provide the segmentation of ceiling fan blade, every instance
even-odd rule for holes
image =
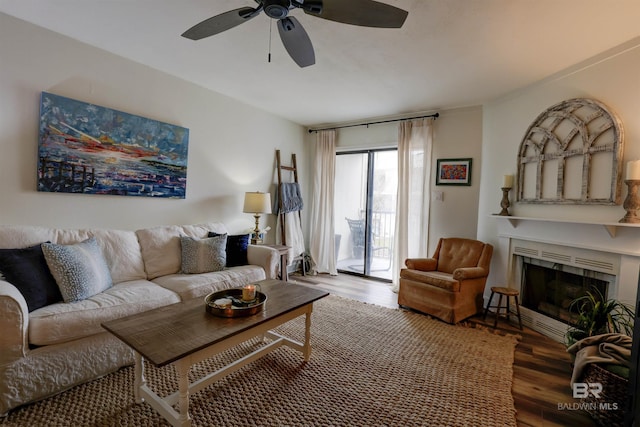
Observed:
[[[368,27],[387,28],[400,28],[404,23],[408,15],[407,11],[390,5],[371,0],[308,0],[304,4],[309,3],[308,7],[303,7],[305,13],[321,18],[342,23]],[[313,5],[319,7],[310,7]],[[316,11],[321,8],[320,12]]]
[[[193,40],[197,40],[218,34],[243,23],[258,15],[263,7],[254,8],[248,7],[244,7],[220,14],[196,24],[181,35],[184,37]]]
[[[293,60],[301,67],[306,67],[315,64],[315,53],[310,38],[298,20],[293,17],[286,17],[278,21],[278,29],[283,45]]]

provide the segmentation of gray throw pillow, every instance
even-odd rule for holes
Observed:
[[[42,248],[47,264],[60,289],[64,302],[70,302],[83,300],[112,287],[112,279],[104,256],[95,238],[92,237],[82,242],[69,245],[63,245],[48,243],[43,243]]]
[[[182,273],[189,274],[196,274],[223,270],[226,263],[226,247],[227,235],[225,234],[220,236],[201,239],[196,239],[191,237],[181,236]]]

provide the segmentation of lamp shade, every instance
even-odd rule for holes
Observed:
[[[272,213],[270,193],[254,192],[246,192],[244,202],[243,212],[248,213],[255,213],[253,214],[262,213]]]

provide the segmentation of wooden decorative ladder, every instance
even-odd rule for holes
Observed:
[[[282,176],[282,171],[291,172],[293,173],[293,182],[298,183],[298,178],[296,154],[292,153],[292,161],[291,166],[282,165],[280,150],[276,150],[276,160],[278,184],[278,209],[281,206],[282,198],[281,184],[283,183]],[[279,210],[278,213],[280,220],[281,241],[283,245],[287,245],[285,229],[286,223],[286,214]],[[301,261],[303,277],[306,275],[306,269],[304,253],[298,254],[293,258],[293,261]],[[299,221],[301,225],[301,211],[298,210]]]

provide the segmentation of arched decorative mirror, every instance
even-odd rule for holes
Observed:
[[[617,117],[601,102],[583,98],[577,98],[564,101],[552,106],[539,115],[527,130],[518,150],[517,193],[517,201],[525,203],[554,204],[589,204],[612,205],[620,204],[620,199],[622,176],[623,128]]]

